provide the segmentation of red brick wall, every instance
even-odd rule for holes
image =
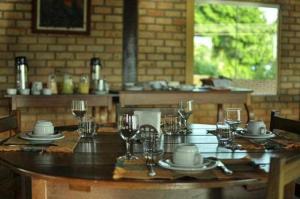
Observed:
[[[31,0],[1,0],[0,5],[0,91],[4,94],[6,88],[15,86],[14,67],[14,56],[27,55],[30,69],[29,74],[29,81],[39,80],[46,82],[48,74],[58,71],[68,72],[74,76],[75,81],[78,81],[80,74],[89,73],[89,59],[94,56],[100,57],[103,61],[103,74],[113,89],[120,89],[122,74],[122,24],[123,0],[92,0],[91,15],[91,34],[87,36],[52,34],[31,34]],[[139,0],[138,49],[138,81],[159,80],[172,80],[185,82],[186,38],[186,1],[180,0]],[[299,51],[300,35],[300,2],[296,0],[288,0],[284,1],[276,0],[252,0],[252,2],[270,3],[279,4],[281,9],[280,42],[279,50],[280,55],[278,85],[279,91],[277,96],[252,96],[252,104],[256,117],[269,121],[271,109],[277,109],[286,117],[299,119],[300,83],[300,55]],[[23,128],[29,129],[34,121],[42,117],[51,119],[57,124],[67,124],[76,122],[71,115],[69,108],[51,110],[51,115],[48,108],[42,109],[22,109]],[[194,114],[194,122],[215,123],[216,105],[211,104],[200,106]],[[7,100],[1,99],[0,104],[0,115],[8,114],[8,107]],[[97,118],[102,121],[105,115],[100,114]],[[237,105],[225,105],[229,106],[239,106]]]

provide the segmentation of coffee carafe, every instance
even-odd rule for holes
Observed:
[[[93,57],[90,62],[91,70],[91,74],[90,72],[91,78],[90,77],[91,85],[91,89],[94,94],[96,92],[98,87],[98,83],[101,78],[101,67],[102,69],[101,60],[99,58]]]
[[[28,67],[26,57],[22,56],[20,56],[15,58],[16,76],[16,86],[18,91],[20,92],[21,89],[25,89],[28,88]]]

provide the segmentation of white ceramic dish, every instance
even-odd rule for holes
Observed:
[[[28,89],[21,89],[20,92],[21,95],[29,95],[30,93],[30,89],[26,88]]]
[[[17,89],[13,88],[7,88],[7,94],[10,95],[16,95],[17,93]]]
[[[246,130],[242,130],[244,131],[238,131],[240,132],[236,133],[237,136],[245,138],[256,139],[267,139],[275,137],[276,135],[271,132],[272,131],[267,131],[267,133],[262,135],[256,135],[248,134]]]
[[[179,90],[182,91],[193,91],[194,87],[195,86],[187,84],[183,84],[179,86]]]
[[[64,138],[64,135],[62,134],[58,134],[61,136],[53,137],[49,136],[37,137],[32,137],[32,132],[23,132],[25,133],[21,133],[19,136],[20,138],[31,141],[52,141],[62,139]]]
[[[45,135],[35,134],[32,132],[27,132],[27,134],[26,132],[27,136],[34,138],[55,138],[63,136],[63,134],[61,133],[57,133],[49,135]]]
[[[97,91],[99,90],[95,91],[95,94],[98,95],[103,95],[108,94],[108,91]]]
[[[178,166],[173,163],[168,159],[164,160],[159,160],[158,165],[162,167],[163,168],[171,170],[187,172],[197,172],[209,170],[215,168],[217,166],[216,161],[208,159],[204,159],[203,164],[202,164],[198,166],[190,167],[186,167]]]
[[[142,91],[143,89],[143,87],[141,86],[130,86],[132,87],[127,87],[126,90],[131,91]]]

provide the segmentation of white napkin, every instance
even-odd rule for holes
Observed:
[[[138,111],[134,111],[134,114],[137,115],[138,115],[139,120],[139,124],[140,126],[145,124],[149,124],[155,127],[160,135],[161,132],[160,131],[161,116],[161,112],[158,110],[140,110]]]

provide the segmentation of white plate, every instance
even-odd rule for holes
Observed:
[[[49,135],[41,135],[35,134],[32,132],[26,132],[27,136],[34,138],[55,138],[63,136],[63,134],[61,133],[56,133]]]
[[[50,136],[44,137],[40,137],[42,136],[37,137],[33,137],[29,136],[29,132],[23,132],[25,133],[20,133],[19,137],[26,140],[33,141],[51,141],[58,140],[64,138],[64,135],[60,133],[60,136],[56,137],[48,137]]]
[[[235,134],[237,135],[237,136],[246,138],[255,139],[267,139],[275,137],[275,133],[274,135],[271,131],[267,131],[267,133],[263,135],[256,135],[248,134],[246,130],[242,130],[244,131],[241,131]]]
[[[173,163],[168,159],[164,160],[161,160],[157,163],[163,168],[178,171],[192,172],[196,172],[208,170],[215,168],[217,166],[216,161],[207,159],[204,159],[204,163],[201,165],[193,167],[186,167],[178,166]]]
[[[132,87],[127,87],[126,90],[131,91],[142,91],[145,89],[141,86],[130,86]]]

